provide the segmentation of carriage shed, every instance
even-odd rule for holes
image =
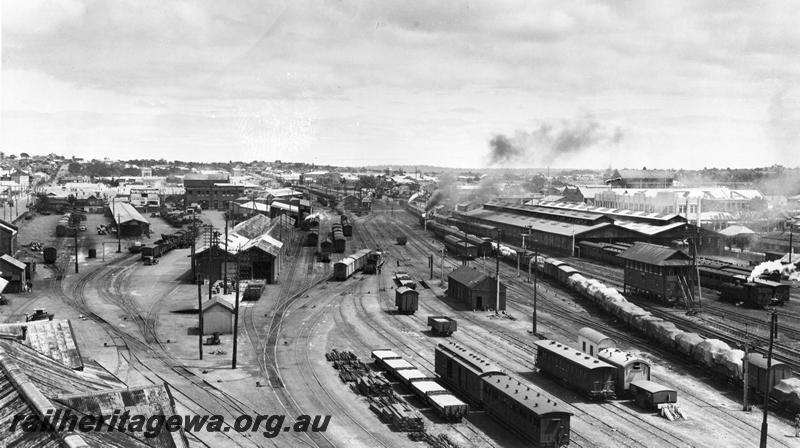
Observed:
[[[793,376],[791,367],[784,363],[773,359],[770,368],[770,374],[767,376],[767,359],[765,355],[758,353],[750,353],[748,356],[749,387],[762,395],[766,390],[770,390],[782,380]],[[769,384],[766,383],[769,376]]]
[[[131,204],[113,199],[109,205],[108,213],[110,214],[116,226],[118,226],[121,236],[140,236],[149,234],[149,221],[142,216]]]
[[[579,330],[578,335],[578,341],[581,351],[590,355],[591,356],[595,356],[601,350],[608,348],[616,348],[616,342],[611,338],[589,327],[584,327]]]
[[[693,266],[692,258],[681,250],[647,243],[637,242],[627,250],[619,254],[620,258],[624,260],[624,293],[630,290],[635,290],[656,295],[666,299],[683,297],[680,283],[685,281],[690,277]]]
[[[203,334],[209,335],[214,333],[227,334],[233,334],[234,306],[222,298],[218,296],[207,301],[202,304],[203,324]]]
[[[450,342],[446,344],[438,344],[435,350],[435,357],[434,364],[436,373],[445,383],[449,385],[469,401],[473,403],[483,403],[482,378],[488,375],[503,372],[498,366],[476,355],[457,343]]]
[[[197,249],[195,255],[197,274],[203,278],[209,279],[209,274],[212,282],[223,279],[226,266],[228,273],[227,278],[237,278],[236,261],[237,249],[239,254],[239,268],[238,277],[244,280],[260,279],[269,284],[275,283],[280,271],[283,243],[267,234],[250,239],[231,231],[228,236],[227,253],[224,242],[212,248],[205,246]]]
[[[497,279],[484,274],[479,271],[468,266],[462,266],[448,274],[448,284],[447,293],[448,297],[455,299],[462,303],[467,309],[476,310],[484,310],[494,309],[497,304]],[[498,311],[506,309],[506,286],[500,282],[500,293]]]

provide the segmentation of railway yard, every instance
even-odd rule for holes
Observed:
[[[82,356],[96,361],[128,386],[168,383],[178,414],[221,414],[227,426],[242,414],[330,415],[327,431],[262,433],[229,431],[185,433],[189,446],[359,446],[522,447],[539,437],[542,446],[614,447],[623,446],[753,446],[760,436],[762,396],[752,397],[753,411],[742,411],[742,385],[690,357],[664,346],[555,279],[535,270],[537,333],[533,335],[534,286],[525,267],[506,259],[499,263],[500,278],[507,288],[504,312],[472,310],[447,295],[444,278],[465,262],[442,252],[442,240],[423,228],[415,214],[378,200],[370,214],[350,219],[345,250],[330,255],[331,262],[319,261],[316,246],[306,247],[307,232],[296,230],[286,240],[278,283],[267,285],[260,300],[241,302],[239,314],[238,367],[231,370],[232,340],[223,334],[220,346],[203,346],[203,360],[197,357],[197,286],[182,279],[191,268],[191,250],[180,247],[161,255],[158,266],[142,264],[140,254],[117,253],[112,244],[98,259],[79,256],[80,274],[73,274],[69,249],[72,238],[52,239],[60,254],[55,267],[41,266],[32,291],[1,309],[5,321],[42,306],[62,319],[69,319]],[[677,402],[663,411],[641,408],[622,390],[596,400],[537,363],[537,341],[553,340],[576,351],[579,331],[587,326],[613,339],[617,347],[649,365],[650,380],[677,394]],[[706,290],[698,314],[640,299],[636,305],[684,330],[739,346],[746,332],[755,349],[764,349],[769,340],[768,312],[717,301],[712,290]],[[781,308],[774,356],[797,372],[799,367],[800,298],[794,290]],[[623,290],[623,268],[577,257],[561,258],[584,276]],[[791,416],[771,403],[769,417],[769,446],[797,446]],[[476,390],[448,376],[436,357],[455,347],[450,363],[484,372]],[[536,417],[503,413],[518,406],[503,398],[502,384],[524,389],[525,399],[550,413]],[[397,309],[398,273],[405,273],[417,289],[402,288],[415,298],[410,312]],[[428,316],[445,316],[457,322],[457,330],[445,337],[430,331]],[[477,271],[493,275],[496,268],[494,257],[477,257],[467,263]],[[423,383],[406,378],[412,370],[394,370],[393,362],[410,365],[435,393],[418,392]],[[51,225],[47,216],[23,224],[22,237],[34,238],[38,227]],[[381,253],[373,275],[364,268],[368,253]],[[217,224],[222,220],[209,211],[203,218]],[[345,256],[356,253],[354,265],[348,269]],[[397,359],[372,363],[381,356]]]

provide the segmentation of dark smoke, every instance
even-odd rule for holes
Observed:
[[[433,208],[441,203],[447,196],[442,191],[437,189],[431,196],[426,204],[425,211],[429,211]]]
[[[503,165],[516,162],[530,162],[548,164],[558,157],[567,154],[574,154],[596,146],[605,144],[616,145],[625,137],[622,129],[618,127],[611,129],[604,126],[591,116],[586,116],[572,121],[563,121],[557,126],[547,123],[542,124],[533,131],[524,131],[518,130],[512,139],[500,134],[492,138],[490,142],[490,164],[495,165]]]
[[[437,188],[431,196],[426,204],[425,211],[429,211],[438,205],[448,200],[456,197],[455,188],[456,179],[451,173],[444,173],[439,176]]]

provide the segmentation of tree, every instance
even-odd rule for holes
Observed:
[[[68,170],[70,174],[78,174],[81,172],[82,168],[81,164],[76,162],[71,162],[68,166]]]
[[[30,158],[29,154],[28,153],[22,152],[19,157],[22,158]]]

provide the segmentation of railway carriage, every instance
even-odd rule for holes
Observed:
[[[463,241],[456,237],[451,235],[444,236],[445,245],[450,254],[463,258],[470,259],[476,259],[478,252],[477,247]]]
[[[501,369],[494,364],[472,353],[464,347],[454,342],[444,344],[438,344],[435,350],[435,371],[442,381],[470,402],[480,404],[483,400],[483,392],[481,381],[484,376],[491,374],[503,373]]]
[[[504,374],[491,374],[481,380],[483,392],[483,406],[488,413],[513,430],[533,442],[539,447],[562,447],[569,444],[571,414],[566,407],[532,387]]]
[[[649,381],[651,377],[650,374],[650,364],[642,358],[616,348],[606,348],[598,352],[597,357],[601,360],[613,366],[616,370],[615,377],[615,390],[618,396],[629,392],[631,383],[635,381]]]
[[[593,399],[607,400],[615,397],[615,369],[612,365],[553,340],[542,340],[534,342],[537,347],[536,367],[555,378],[559,379]]]
[[[641,408],[653,410],[658,409],[660,404],[677,403],[677,391],[666,387],[657,383],[646,380],[637,380],[630,383],[630,392],[633,397],[636,404]]]

